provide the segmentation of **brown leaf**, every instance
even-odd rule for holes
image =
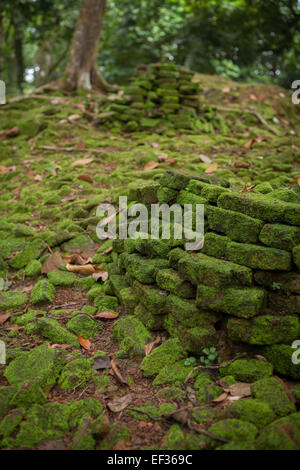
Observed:
[[[107,403],[108,408],[113,412],[117,413],[118,412],[123,411],[132,401],[132,396],[131,394],[127,394],[120,398],[118,398],[114,400]]]
[[[173,158],[168,162],[172,165],[173,165],[177,163],[177,158]]]
[[[243,189],[243,190],[240,191],[241,193],[252,192],[253,190],[256,186],[256,183],[255,185],[251,185],[250,187],[245,186]]]
[[[89,264],[83,265],[72,265],[68,263],[67,265],[66,263],[66,267],[68,271],[83,274],[90,274],[95,273],[95,269],[93,265]]]
[[[49,273],[57,269],[63,264],[63,260],[58,252],[55,252],[50,255],[50,256],[43,264],[41,270],[42,273],[45,274]]]
[[[8,169],[6,166],[0,165],[0,174],[4,174],[8,173],[9,170]]]
[[[297,179],[297,183],[300,187],[300,177],[298,177]]]
[[[150,144],[152,145],[151,146],[156,149],[159,147],[159,144],[155,142],[154,142]]]
[[[78,334],[77,337],[80,344],[84,349],[89,350],[90,350],[91,346],[91,344],[89,340],[88,339],[84,339],[82,335],[83,334]]]
[[[97,314],[92,317],[95,318],[99,318],[110,319],[114,319],[118,317],[119,315],[120,314],[108,311],[102,311],[104,312],[97,313]]]
[[[83,175],[79,175],[77,178],[80,180],[82,180],[92,184],[94,183],[94,181],[92,177],[88,175],[82,174]]]
[[[30,293],[33,287],[33,285],[29,285],[29,286],[22,288],[22,292],[29,293]]]
[[[263,356],[261,355],[254,355],[255,358],[262,361],[267,362],[269,361]]]
[[[126,379],[125,381],[117,366],[114,359],[111,359],[111,366],[112,370],[116,377],[119,381],[119,382],[123,384],[127,384]]]
[[[77,253],[75,253],[71,255],[70,254],[67,258],[66,256],[65,259],[68,259],[68,263],[72,265],[77,265],[81,266],[87,264],[85,259],[80,255]]]
[[[228,87],[226,87],[222,89],[222,92],[225,93],[229,93],[230,92],[230,88]]]
[[[234,163],[234,167],[237,168],[248,168],[250,167],[250,163],[242,161],[240,161],[236,160]]]
[[[209,167],[205,170],[206,175],[207,174],[210,174],[214,172],[218,167],[218,163],[214,163]]]
[[[251,384],[248,383],[238,382],[228,387],[224,387],[224,391],[229,393],[231,396],[237,398],[235,399],[239,399],[245,397],[251,396]],[[238,398],[235,397],[240,397]]]
[[[104,282],[107,280],[109,276],[107,271],[103,270],[99,268],[95,268],[95,272],[91,275],[96,279],[97,282],[99,278],[100,279]]]
[[[159,164],[158,162],[150,161],[149,162],[145,164],[144,169],[145,170],[151,170],[156,168]]]
[[[247,149],[251,149],[251,148],[256,141],[256,138],[252,138],[243,146]]]
[[[224,392],[223,393],[213,400],[211,400],[215,403],[220,403],[227,399],[228,395],[228,393]]]
[[[200,154],[199,157],[201,161],[207,164],[211,164],[212,162],[211,158],[210,158],[207,156],[203,154]]]
[[[161,342],[161,339],[159,335],[155,340],[145,345],[144,350],[146,356],[148,356],[153,350],[155,346]]]
[[[86,158],[75,160],[77,161],[72,162],[70,166],[73,167],[73,166],[84,165],[91,163],[93,160],[93,158],[91,157],[84,157]]]
[[[163,162],[168,160],[168,154],[162,153],[163,154],[159,154],[157,157],[159,161]]]
[[[7,137],[13,137],[18,135],[20,131],[19,127],[17,126],[14,127],[9,129],[5,131]]]
[[[0,325],[3,325],[6,321],[6,320],[12,316],[11,313],[8,313],[4,314],[0,314]]]
[[[112,246],[108,248],[102,252],[103,255],[108,254],[111,252],[112,252],[113,248]]]
[[[68,349],[69,349],[73,346],[66,344],[51,344],[53,345],[49,345],[48,348],[56,348],[65,349],[63,350]]]
[[[249,95],[249,99],[256,101],[259,99],[255,96],[257,95],[251,94]]]

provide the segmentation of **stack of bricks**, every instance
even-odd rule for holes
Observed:
[[[199,103],[198,94],[201,90],[198,84],[191,81],[194,73],[187,68],[170,63],[165,64],[153,64],[146,66],[139,66],[131,80],[131,84],[124,89],[124,94],[116,99],[113,104],[109,105],[109,110],[112,112],[111,119],[119,121],[127,130],[150,130],[159,128],[162,124],[162,118],[164,122],[163,126],[169,128],[199,130],[201,124],[197,116],[199,109]]]
[[[266,357],[274,366],[276,373],[300,379],[300,367],[291,361],[294,350],[291,346],[294,340],[300,339],[300,203],[288,202],[273,197],[272,190],[267,194],[256,192],[241,193],[233,192],[224,181],[220,181],[206,175],[194,177],[168,170],[156,183],[137,183],[129,189],[129,199],[142,203],[149,207],[152,203],[185,204],[205,204],[205,232],[203,248],[197,252],[185,251],[185,240],[167,239],[136,239],[114,240],[113,247],[117,260],[117,265],[111,266],[110,280],[111,288],[123,306],[127,314],[136,315],[149,330],[166,330],[171,337],[178,337],[182,346],[189,354],[200,355],[204,347],[217,346],[221,332],[231,344],[248,348]]]

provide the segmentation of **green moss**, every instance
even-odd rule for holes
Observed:
[[[161,269],[168,268],[168,261],[164,259],[157,258],[152,260],[140,256],[135,254],[122,253],[120,256],[126,266],[127,272],[132,275],[135,279],[144,284],[151,284],[155,282],[155,277],[157,272]]]
[[[281,375],[287,376],[292,378],[298,380],[300,379],[300,367],[292,362],[292,357],[296,350],[289,345],[281,344],[275,344],[273,345],[264,347],[262,353],[272,364],[274,367],[275,372]]]
[[[229,314],[230,315],[247,318],[255,316],[260,312],[264,304],[265,296],[264,291],[256,288],[248,289],[239,289],[229,288],[226,290],[221,290],[211,287],[209,287],[199,284],[197,288],[197,292],[196,305],[202,308],[208,309]],[[228,321],[234,321],[232,318]]]
[[[196,392],[196,399],[198,403],[208,403],[210,402],[222,394],[223,390],[222,388],[216,385],[211,377],[207,372],[204,372],[199,374],[196,378],[194,385]]]
[[[190,328],[195,327],[199,325],[203,326],[208,325],[214,323],[218,319],[218,315],[210,311],[201,310],[197,308],[194,301],[181,299],[175,295],[169,295],[166,299],[165,307],[164,311],[170,314],[170,316],[186,328]]]
[[[52,302],[54,299],[55,291],[55,287],[46,279],[40,279],[34,286],[31,293],[31,303],[33,304],[37,304],[47,302]]]
[[[35,259],[40,257],[42,253],[47,247],[45,243],[41,240],[37,239],[28,244],[24,250],[17,254],[9,261],[9,265],[15,269],[19,269],[24,267],[31,261]]]
[[[147,401],[145,405],[140,407],[136,407],[140,412],[137,412],[133,410],[126,410],[126,413],[138,420],[143,421],[151,421],[151,418],[145,414],[141,413],[139,413],[145,411],[149,414],[154,418],[156,418],[162,415],[162,414],[166,414],[171,413],[176,410],[176,408],[174,404],[170,403],[165,403],[161,405],[152,404],[152,403]]]
[[[165,315],[162,314],[158,315],[154,314],[141,303],[135,307],[134,311],[134,315],[150,330],[160,330],[164,328],[164,321]]]
[[[111,425],[108,433],[105,438],[99,444],[99,449],[102,450],[110,450],[114,448],[119,441],[130,441],[131,433],[129,429],[124,425],[115,422]]]
[[[253,383],[251,387],[251,393],[253,397],[261,401],[268,403],[271,408],[277,416],[285,416],[296,411],[295,405],[290,400],[284,389],[283,385],[279,381],[272,377],[267,377]]]
[[[133,285],[134,290],[137,294],[141,302],[148,311],[154,315],[160,315],[164,313],[164,308],[166,303],[167,297],[167,292],[164,291],[153,286],[145,285],[135,281]]]
[[[212,232],[207,232],[209,233],[205,233],[203,247],[201,251],[202,253],[211,257],[218,258],[224,258],[226,257],[226,253],[227,243],[229,242],[229,238],[225,236],[218,235]]]
[[[161,385],[167,383],[178,385],[183,384],[187,376],[192,370],[194,366],[186,366],[184,363],[185,360],[180,360],[170,365],[168,364],[163,367],[155,378],[152,384],[154,386]]]
[[[172,386],[167,386],[159,390],[158,391],[155,395],[158,399],[164,399],[169,401],[174,400],[179,401],[183,399],[185,395],[185,392],[178,387],[171,385]]]
[[[80,334],[86,339],[90,338],[94,338],[100,330],[101,326],[94,319],[89,316],[84,314],[80,314],[80,312],[73,312],[72,318],[67,322],[66,327],[71,331],[77,335]]]
[[[256,440],[256,448],[259,450],[299,450],[300,434],[300,412],[289,415],[291,416],[282,418],[266,426]]]
[[[164,366],[173,364],[179,360],[186,357],[187,355],[180,344],[179,340],[176,338],[168,340],[161,345],[154,349],[148,356],[144,357],[141,365],[141,369],[146,377],[157,375]]]
[[[80,288],[89,290],[95,285],[96,281],[92,276],[88,276],[84,278],[76,278],[75,281],[75,286]]]
[[[293,227],[285,225],[279,224],[265,224],[259,236],[259,240],[264,244],[271,247],[278,248],[284,250],[292,250],[294,246],[298,245],[300,242],[300,229],[297,227]]]
[[[216,436],[236,442],[252,442],[254,441],[258,431],[255,425],[238,419],[225,419],[218,422],[209,427],[208,431]],[[219,442],[215,441],[212,445],[215,445]]]
[[[300,270],[300,245],[297,245],[297,246],[293,248],[293,260],[298,270]]]
[[[208,206],[205,211],[207,216],[209,228],[218,232],[225,233],[230,239],[244,243],[256,243],[260,232],[263,226],[263,222],[240,213],[227,210],[218,207]]]
[[[91,301],[92,301],[97,297],[101,295],[103,295],[103,286],[98,284],[90,288],[87,294],[88,300]]]
[[[36,321],[36,327],[38,332],[44,337],[48,339],[55,344],[67,344],[71,345],[75,347],[79,347],[79,342],[76,336],[68,331],[63,327],[62,327],[58,321],[53,319],[44,317],[45,318],[38,318]]]
[[[184,449],[184,435],[179,425],[180,424],[173,424],[170,428],[164,440],[162,447],[162,449],[171,450],[175,450]]]
[[[205,325],[207,326],[195,327],[186,329],[178,330],[178,335],[180,339],[180,342],[184,349],[188,351],[193,354],[200,355],[203,349],[203,348],[210,347],[215,345],[217,340],[216,332],[215,328],[211,325]]]
[[[3,419],[0,424],[0,436],[3,438],[10,436],[15,430],[18,426],[22,420],[24,415],[24,410],[20,408],[18,410],[18,408],[9,412]]]
[[[138,298],[134,289],[130,287],[128,287],[120,290],[119,297],[125,313],[130,314],[132,314],[138,302]]]
[[[27,294],[22,292],[21,291],[16,289],[17,290],[13,290],[4,292],[0,292],[0,310],[4,311],[9,310],[11,310],[20,307],[25,304],[25,303],[27,299]]]
[[[254,276],[256,282],[261,285],[268,288],[274,292],[274,286],[276,289],[288,294],[293,293],[300,294],[300,275],[297,273],[286,273],[280,272],[280,273],[264,271],[257,271]],[[285,305],[287,302],[285,299]]]
[[[175,270],[169,269],[162,269],[157,272],[156,277],[156,283],[160,288],[173,293],[179,296],[185,298],[195,298],[195,287],[187,281],[183,280]]]
[[[231,403],[226,409],[226,416],[229,418],[234,418],[239,419],[243,421],[251,423],[260,428],[265,426],[275,420],[275,414],[269,405],[265,402],[260,401],[256,399],[248,399],[244,400],[239,400]]]
[[[72,361],[65,365],[61,372],[61,374],[58,383],[60,387],[64,390],[68,390],[80,387],[83,389],[88,382],[91,376],[92,370],[90,362],[87,359],[79,358]]]
[[[227,326],[229,338],[235,341],[240,341],[251,344],[260,345],[269,345],[279,343],[288,343],[298,338],[299,330],[299,321],[297,317],[293,316],[279,316],[266,315],[260,316],[248,320],[244,319],[229,319]]]
[[[57,269],[47,274],[47,276],[50,282],[55,286],[59,286],[70,287],[74,284],[76,277],[75,273],[65,271],[61,271]]]
[[[293,394],[297,401],[298,402],[300,402],[300,383],[299,383],[295,385],[290,389],[290,390],[292,394]]]
[[[121,318],[114,323],[112,330],[112,334],[114,338],[118,340],[121,349],[125,351],[128,355],[133,356],[144,356],[144,349],[145,345],[151,341],[152,337],[141,321],[137,318],[133,316],[127,316]]]
[[[273,372],[273,366],[269,363],[261,360],[255,359],[238,359],[233,362],[226,367],[220,368],[220,374],[222,378],[229,375],[234,377],[235,381],[246,382],[251,383],[261,378],[271,376]]]
[[[291,254],[286,251],[273,248],[247,244],[242,244],[234,242],[228,242],[226,250],[226,255],[228,259],[235,263],[257,269],[268,270],[276,270],[289,271],[291,268]]]
[[[264,182],[257,185],[256,186],[252,191],[256,193],[267,194],[273,191],[273,189],[272,185],[268,182]]]
[[[117,310],[119,303],[117,298],[113,296],[103,295],[98,297],[96,297],[94,301],[95,306],[99,312],[106,310]]]
[[[191,254],[191,255],[183,257],[178,261],[178,269],[180,276],[184,279],[188,280],[194,284],[204,283],[204,284],[212,287],[235,286],[250,286],[252,282],[252,274],[250,269],[236,264],[221,260],[216,260],[215,258],[207,256],[203,254]]]
[[[42,265],[40,261],[36,260],[31,260],[27,265],[25,269],[25,275],[28,276],[32,277],[37,276],[41,273],[41,269]]]
[[[51,348],[45,348],[45,346],[38,346],[28,352],[21,354],[8,365],[4,373],[4,375],[11,385],[22,385],[28,382],[37,384],[43,389],[48,388],[54,385],[59,374],[65,362],[64,355],[62,352]]]
[[[216,409],[208,408],[204,408],[201,406],[197,407],[194,407],[192,413],[192,417],[194,422],[200,424],[208,424],[215,420],[218,416],[220,414],[220,410]]]
[[[32,383],[28,382],[20,386],[18,390],[12,398],[10,404],[16,407],[22,407],[26,408],[31,405],[35,403],[37,404],[41,404],[45,403],[47,398],[41,387],[36,383]]]

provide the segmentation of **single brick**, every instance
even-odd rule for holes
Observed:
[[[297,246],[293,248],[293,260],[298,270],[300,270],[300,245],[297,245]]]
[[[136,292],[138,297],[139,297],[140,301],[144,306],[151,314],[158,315],[165,313],[165,306],[168,294],[166,291],[162,290],[155,286],[144,285],[134,280],[133,287]]]
[[[259,235],[259,240],[264,244],[268,246],[285,250],[292,250],[294,246],[300,244],[300,230],[298,227],[294,227],[281,224],[265,224]]]
[[[269,222],[282,222],[284,219],[284,211],[287,204],[285,204],[281,201],[274,200],[267,195],[251,193],[224,193],[219,196],[218,201],[218,206],[227,209],[243,213],[251,217]]]
[[[223,290],[199,284],[197,288],[197,294],[196,303],[199,307],[229,314],[237,317],[248,318],[258,315],[264,305],[265,297],[264,291],[256,288],[238,289],[230,288]]]
[[[289,271],[291,268],[291,255],[289,252],[275,248],[272,248],[249,244],[243,244],[235,242],[230,242],[227,244],[226,255],[229,260],[235,263],[252,268],[266,270],[276,270]]]
[[[212,232],[207,232],[209,233],[205,233],[204,240],[203,249],[202,247],[201,253],[211,256],[215,258],[222,258],[226,257],[226,252],[227,244],[230,240],[227,236],[218,235]]]
[[[178,271],[182,278],[188,280],[194,284],[202,283],[206,285],[214,287],[231,286],[250,286],[252,282],[252,273],[250,269],[227,261],[220,260],[201,254],[191,254],[191,255],[181,258],[178,263]]]
[[[178,295],[179,297],[186,298],[194,298],[196,293],[195,287],[189,282],[181,278],[177,272],[172,269],[162,269],[157,272],[156,277],[156,283],[160,288]]]

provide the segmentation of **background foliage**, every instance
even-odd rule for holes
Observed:
[[[174,61],[201,73],[218,74],[238,80],[272,82],[289,88],[292,81],[300,77],[300,1],[294,0],[178,0],[108,0],[105,21],[99,46],[99,66],[105,77],[111,82],[125,83],[137,64],[161,61]],[[19,92],[58,78],[65,67],[71,38],[80,6],[80,0],[2,0],[0,8],[0,75],[7,83],[10,94]]]

